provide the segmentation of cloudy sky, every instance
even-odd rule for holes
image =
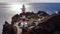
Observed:
[[[6,19],[10,23],[11,22],[11,17],[18,13],[18,14],[21,13],[21,9],[23,4],[24,4],[24,2],[31,3],[31,4],[27,4],[25,3],[26,9],[27,11],[34,11],[37,12],[38,11],[41,10],[41,11],[44,10],[44,11],[48,11],[49,13],[52,13],[56,11],[60,11],[60,3],[59,2],[60,2],[60,0],[0,0],[0,34],[2,33],[2,28],[3,28],[2,26],[3,26],[4,23]],[[36,3],[37,1],[38,3]],[[31,2],[33,2],[31,3]],[[47,2],[45,3],[45,2]],[[33,3],[33,4],[32,4]]]
[[[0,2],[60,2],[60,0],[0,0]]]

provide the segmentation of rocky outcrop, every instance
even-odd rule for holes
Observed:
[[[16,30],[15,27],[10,24],[9,25],[7,21],[5,21],[5,24],[3,25],[3,31],[2,31],[2,34],[16,34],[16,31],[15,31]],[[14,29],[15,29],[15,30]]]
[[[19,22],[20,21],[22,16],[20,15],[22,14],[17,14],[13,16],[12,19],[11,24],[9,24],[6,20],[5,23],[3,26],[2,34],[17,34],[17,30],[19,30],[19,29],[17,26],[18,26],[20,26],[16,23]],[[27,20],[30,24],[31,21],[28,21],[32,19],[36,20],[40,18],[41,17],[37,15],[40,14],[43,16],[48,16],[48,14],[44,12],[41,12],[44,14],[38,13],[39,14],[31,12],[27,12],[26,15],[26,19],[29,19]],[[18,25],[16,26],[15,27],[14,25],[16,24]],[[20,29],[20,30],[21,30],[22,29]],[[20,31],[18,31],[18,32],[19,32]]]
[[[57,14],[51,17],[47,20],[41,23],[40,23],[35,27],[31,29],[30,29],[25,33],[23,34],[60,34],[59,31],[60,33],[60,14]]]

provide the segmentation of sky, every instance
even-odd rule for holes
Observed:
[[[59,2],[60,4],[60,0],[0,0],[0,2],[31,2],[29,3],[33,2],[31,3],[36,2],[34,3],[38,2],[40,3],[41,2]]]
[[[12,17],[16,14],[22,13],[21,12],[21,10],[23,3],[26,7],[26,11],[32,12],[30,11],[37,12],[40,10],[41,11],[45,11],[49,13],[50,14],[55,13],[55,11],[60,11],[60,0],[0,0],[0,34],[2,33],[3,23],[4,25],[5,20],[7,20],[10,24],[11,22],[11,17]],[[27,3],[24,3],[25,2]]]

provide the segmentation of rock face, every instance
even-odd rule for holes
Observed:
[[[14,30],[13,26],[7,23],[9,22],[5,21],[5,24],[3,26],[3,30],[2,34],[16,34],[16,32]]]
[[[17,24],[19,22],[21,21],[21,14],[18,15],[18,14],[15,15],[12,18],[11,24],[10,24],[7,21],[5,21],[5,24],[3,26],[2,34],[17,34],[18,30],[21,30],[21,29],[19,29],[19,26],[21,25]],[[31,26],[31,24],[32,22],[36,22],[36,21],[39,22],[38,19],[41,19],[42,17],[46,17],[44,19],[46,19],[49,15],[46,13],[45,12],[42,12],[40,13],[38,12],[38,14],[36,14],[32,12],[28,12],[26,13],[27,15],[26,15],[26,20],[28,24],[28,26]],[[17,26],[15,24],[17,24]],[[39,16],[42,16],[42,17]],[[38,16],[38,15],[40,15]],[[42,13],[42,14],[41,13]],[[15,25],[15,26],[14,26]],[[17,27],[18,26],[18,27]],[[21,31],[22,32],[22,31]]]
[[[28,30],[24,33],[22,34],[60,34],[59,31],[60,33],[60,13],[56,14],[49,15],[44,12],[39,12],[36,14],[27,12],[27,13],[26,17],[28,18],[26,18],[29,23],[32,21],[28,21],[32,18],[33,20],[34,18],[33,23],[35,20],[39,21],[36,19],[40,19],[42,17],[39,17],[42,16],[46,18],[42,20],[44,22],[40,23],[40,20],[37,26],[34,22],[35,25],[33,26],[36,26],[30,29],[26,29]],[[12,17],[12,21],[10,25],[6,20],[5,23],[3,26],[2,34],[19,34],[20,33],[21,34],[22,31],[20,27],[19,28],[21,19],[21,14],[19,15],[17,14]],[[46,19],[47,17],[48,19]],[[33,24],[32,22],[32,24],[30,26]],[[49,17],[50,18],[48,18],[48,17]],[[29,25],[28,24],[28,26],[29,26]],[[38,16],[38,15],[39,15],[39,16]]]
[[[57,14],[51,17],[47,20],[42,23],[40,23],[35,27],[31,29],[25,33],[23,34],[60,34],[60,14]]]

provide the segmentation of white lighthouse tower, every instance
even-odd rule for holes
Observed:
[[[24,4],[22,7],[22,21],[20,26],[23,27],[27,27],[26,17],[25,6]]]

